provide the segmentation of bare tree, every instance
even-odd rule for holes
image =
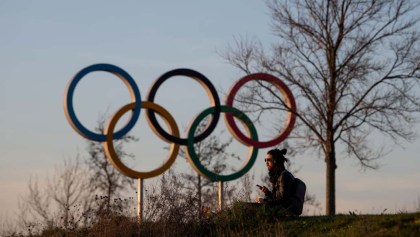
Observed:
[[[62,168],[57,168],[56,172],[48,182],[47,189],[48,187],[48,194],[56,203],[61,214],[61,218],[63,222],[63,227],[68,227],[70,224],[70,218],[74,218],[74,211],[76,210],[71,210],[71,208],[75,208],[76,205],[81,205],[84,199],[86,199],[88,195],[87,191],[87,182],[82,178],[86,175],[86,171],[80,166],[80,159],[78,154],[76,159],[65,159],[64,164]]]
[[[88,194],[87,189],[87,183],[84,178],[85,171],[80,167],[79,155],[75,158],[68,158],[64,160],[63,166],[57,167],[51,177],[47,177],[46,186],[40,187],[38,179],[31,179],[28,183],[28,194],[19,199],[20,212],[20,221],[23,226],[33,230],[42,227],[33,223],[39,223],[46,228],[52,228],[60,225],[65,228],[74,227],[78,224],[74,216],[83,213],[81,209],[78,214],[75,206],[81,204]]]
[[[252,194],[255,189],[256,186],[254,185],[253,181],[255,177],[253,173],[253,175],[251,175],[248,173],[247,172],[244,176],[239,179],[240,189],[238,190],[236,195],[237,195],[236,199],[237,201],[246,202],[251,202],[255,201],[252,199]]]
[[[377,168],[375,160],[383,155],[385,151],[369,142],[369,135],[373,133],[383,134],[397,144],[401,141],[414,139],[413,125],[416,121],[414,113],[420,111],[419,100],[414,89],[419,85],[420,71],[420,55],[418,19],[413,18],[418,2],[406,0],[384,0],[380,1],[350,0],[335,1],[331,0],[295,0],[287,1],[273,0],[268,3],[272,18],[272,26],[275,36],[279,39],[268,52],[258,40],[238,39],[235,46],[228,49],[225,58],[232,64],[246,73],[267,72],[275,75],[288,84],[297,98],[298,110],[294,112],[298,119],[296,127],[291,136],[302,149],[312,148],[318,151],[319,156],[324,156],[326,165],[326,214],[334,215],[336,211],[335,178],[337,152],[342,148],[347,156],[356,158],[363,168]],[[261,82],[247,86],[252,91],[242,96],[238,96],[238,101],[244,104],[244,108],[258,113],[269,110],[291,111],[272,86]]]
[[[219,134],[210,136],[202,141],[194,144],[194,148],[197,156],[203,166],[212,171],[218,174],[222,174],[222,172],[227,172],[234,171],[234,169],[227,160],[232,158],[238,160],[241,158],[232,153],[228,153],[226,150],[232,142],[234,138],[227,139],[223,141],[222,139],[224,131],[221,131]],[[217,206],[217,184],[213,181],[204,178],[199,174],[194,171],[191,173],[184,173],[180,175],[184,182],[182,182],[184,190],[186,190],[189,195],[195,197],[199,217],[201,217],[203,207],[210,208]],[[235,187],[233,186],[225,185],[224,190],[225,196],[229,198],[233,194]],[[197,135],[203,132],[206,127],[206,120],[204,120],[199,125],[195,133]],[[179,155],[185,159],[187,159],[184,150],[181,149]]]
[[[157,185],[151,184],[146,189],[145,221],[159,221],[163,223],[183,223],[193,221],[197,216],[197,212],[193,205],[196,201],[196,196],[192,195],[184,190],[183,179],[180,179],[179,175],[175,174],[172,168],[171,168],[160,176]]]
[[[117,193],[120,193],[126,190],[130,187],[133,188],[133,179],[123,175],[108,162],[102,143],[94,141],[87,140],[87,148],[88,156],[86,162],[90,173],[89,180],[89,188],[91,193],[98,194],[103,197],[99,199],[103,201],[99,206],[99,211],[107,210],[110,206],[113,199]],[[114,142],[115,151],[120,159],[132,158],[135,156],[124,151],[124,144],[137,141],[138,139],[131,135],[127,135],[122,138]],[[103,115],[98,121],[98,125],[95,130],[103,134],[104,132],[105,117]]]

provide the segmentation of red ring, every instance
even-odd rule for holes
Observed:
[[[296,119],[296,114],[290,111],[296,111],[296,105],[294,97],[292,93],[288,87],[279,79],[271,75],[264,73],[254,73],[246,76],[236,82],[230,90],[226,99],[226,105],[229,106],[234,107],[233,104],[234,98],[240,87],[241,87],[246,83],[252,80],[261,80],[269,82],[276,86],[277,89],[282,93],[285,98],[285,101],[290,110],[288,113],[286,121],[286,125],[282,132],[275,138],[271,140],[262,142],[253,140],[244,135],[238,127],[235,122],[232,113],[225,113],[225,118],[226,124],[229,129],[236,138],[243,143],[254,146],[258,148],[265,148],[275,146],[277,145],[287,138],[294,126]]]

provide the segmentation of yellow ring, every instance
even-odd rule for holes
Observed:
[[[114,115],[108,124],[105,129],[106,140],[103,144],[107,159],[116,169],[123,174],[132,178],[142,178],[144,179],[154,177],[159,175],[171,167],[176,158],[178,154],[179,148],[179,144],[172,143],[170,147],[169,154],[167,159],[165,163],[161,166],[151,171],[147,172],[142,172],[136,171],[128,167],[122,163],[115,151],[113,143],[113,136],[115,127],[117,122],[121,117],[124,114],[128,111],[134,109],[136,104],[135,102],[129,104],[124,106],[118,111]],[[158,113],[164,120],[166,124],[170,129],[173,136],[179,137],[179,132],[178,128],[174,119],[169,112],[162,107],[154,103],[145,101],[140,104],[142,108],[150,109]],[[159,137],[164,138],[158,134],[157,134]],[[165,141],[170,142],[165,139]]]

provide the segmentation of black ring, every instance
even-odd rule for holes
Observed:
[[[174,76],[186,76],[191,78],[199,82],[211,95],[210,99],[215,109],[210,122],[206,128],[203,132],[193,139],[194,143],[199,142],[203,140],[210,135],[212,131],[216,128],[221,112],[221,107],[219,98],[216,90],[212,83],[205,76],[198,72],[190,69],[176,69],[165,73],[157,79],[149,91],[147,98],[147,101],[154,103],[154,99],[157,91],[163,82],[170,78]],[[176,143],[182,145],[188,145],[188,138],[183,138],[175,137],[165,131],[159,124],[156,118],[155,112],[152,110],[147,110],[146,115],[151,124],[158,133],[165,138],[171,142]]]

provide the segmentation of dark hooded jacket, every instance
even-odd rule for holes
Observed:
[[[271,185],[272,183],[272,191],[266,193],[266,203],[271,206],[281,206],[287,210],[290,210],[292,207],[292,201],[294,190],[295,180],[292,174],[288,171],[284,169],[283,170],[279,167],[276,167],[274,170],[269,172],[270,180]]]

